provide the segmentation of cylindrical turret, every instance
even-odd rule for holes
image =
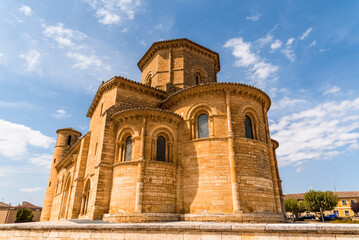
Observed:
[[[46,221],[50,220],[52,204],[53,202],[54,193],[58,176],[58,173],[55,167],[62,158],[78,139],[82,134],[76,130],[72,128],[65,128],[55,131],[58,135],[52,162],[46,193],[43,206],[41,217],[40,221]]]

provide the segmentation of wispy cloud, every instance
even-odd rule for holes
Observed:
[[[224,47],[232,49],[232,53],[236,59],[235,66],[241,67],[245,68],[250,79],[252,83],[260,87],[264,88],[268,79],[277,80],[275,75],[278,70],[278,66],[273,65],[267,62],[259,56],[251,51],[251,46],[252,46],[250,42],[244,42],[242,37],[238,38],[234,38],[230,39],[225,43]]]
[[[2,53],[0,53],[0,64],[4,63],[3,62],[3,58],[4,54]]]
[[[299,165],[306,161],[314,159],[324,159],[329,158],[343,152],[347,152],[352,149],[359,149],[359,122],[355,118],[359,113],[359,98],[352,100],[348,100],[340,102],[326,102],[310,109],[289,115],[283,117],[270,126],[273,139],[279,140],[280,146],[277,152],[279,162],[281,166],[292,164]]]
[[[40,187],[36,187],[32,188],[22,188],[18,191],[22,192],[31,193],[40,191],[43,189]]]
[[[316,40],[315,40],[308,46],[311,47],[312,47],[316,45]]]
[[[339,93],[341,89],[341,88],[337,86],[333,86],[331,87],[326,91],[325,91],[323,95],[335,95]]]
[[[271,32],[266,35],[266,36],[259,39],[256,41],[258,42],[260,47],[262,47],[266,45],[271,42],[272,42],[273,38],[273,34],[272,36]]]
[[[24,108],[22,107],[28,108],[32,107],[32,105],[28,103],[24,102],[15,102],[1,101],[0,99],[0,108]]]
[[[51,166],[53,156],[49,154],[36,154],[36,155],[30,158],[30,163],[40,166],[43,166],[47,168],[50,168]]]
[[[23,5],[19,8],[19,11],[23,13],[23,14],[27,16],[31,16],[33,12],[32,11],[32,10],[29,6]]]
[[[254,22],[258,21],[261,17],[263,15],[258,12],[255,12],[253,15],[245,17],[247,18],[246,19],[251,21]]]
[[[300,103],[304,103],[307,101],[303,99],[291,99],[286,96],[282,98],[282,99],[272,105],[274,106],[270,107],[273,109],[282,109],[286,107],[290,107],[295,105],[296,104]]]
[[[87,56],[79,53],[73,52],[68,52],[67,55],[68,57],[73,59],[76,63],[72,66],[72,68],[77,69],[83,69],[81,70],[87,69],[91,66],[99,68],[101,67],[107,70],[111,70],[109,66],[104,66],[104,65],[100,59],[95,55],[93,55]]]
[[[58,25],[48,26],[45,24],[42,25],[43,29],[44,27],[43,33],[46,37],[51,38],[54,40],[58,43],[60,47],[74,47],[78,48],[80,47],[79,43],[75,44],[76,41],[80,41],[86,38],[88,36],[87,35],[79,31],[73,30],[69,28],[65,28],[62,22],[57,24]]]
[[[289,38],[287,41],[285,49],[282,49],[281,52],[293,63],[296,58],[296,56],[294,52],[293,47],[292,47],[295,40],[295,38],[291,37],[293,38]]]
[[[281,41],[278,39],[276,39],[271,45],[271,49],[274,51],[281,47],[282,45],[282,41]]]
[[[56,111],[56,112],[52,114],[53,117],[59,119],[63,119],[71,117],[71,115],[70,113],[69,115],[65,109],[61,109],[61,108],[57,110]]]
[[[303,40],[308,37],[311,31],[312,31],[312,27],[309,28],[305,31],[307,32],[304,32],[300,38],[300,40]]]
[[[15,158],[23,156],[27,153],[27,149],[29,145],[37,147],[45,148],[49,148],[51,144],[56,141],[52,138],[44,135],[40,132],[32,129],[24,125],[14,123],[0,119],[0,154],[7,157],[11,157]]]
[[[140,11],[141,3],[139,0],[85,0],[91,7],[92,9],[96,11],[96,16],[99,22],[103,24],[118,24],[122,22],[124,18],[130,20],[134,19],[136,12]]]
[[[36,65],[40,62],[39,61],[41,54],[36,50],[30,50],[26,55],[24,54],[20,54],[19,57],[23,59],[27,62],[27,69],[28,71],[32,71],[36,69]]]

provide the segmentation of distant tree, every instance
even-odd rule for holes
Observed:
[[[314,212],[320,212],[321,214],[322,219],[324,222],[323,211],[329,210],[327,211],[333,210],[336,206],[338,201],[337,197],[333,192],[329,191],[321,192],[323,191],[319,191],[309,190],[311,191],[305,193],[304,196],[307,207],[309,211]]]
[[[16,221],[17,223],[22,222],[29,222],[33,221],[34,214],[33,213],[30,209],[24,208],[20,208],[22,209],[18,209],[16,215]]]
[[[303,201],[299,201],[299,203],[296,199],[290,198],[285,200],[285,209],[287,212],[291,212],[293,217],[293,221],[295,221],[295,219],[299,217],[299,213],[305,212],[306,210],[306,205]]]
[[[353,214],[358,215],[359,213],[359,202],[355,202],[357,203],[351,203],[351,210],[355,213]]]

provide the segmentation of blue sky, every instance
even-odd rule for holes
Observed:
[[[140,82],[141,73],[137,66],[138,61],[154,41],[186,37],[219,53],[221,64],[218,81],[247,83],[261,88],[271,96],[272,104],[269,115],[272,138],[279,140],[280,146],[277,152],[284,193],[304,192],[309,189],[347,191],[358,190],[357,178],[359,165],[359,26],[359,1],[196,1],[183,0],[171,1],[122,0],[40,0],[24,1],[2,0],[0,4],[0,201],[16,204],[26,200],[42,206],[56,137],[56,129],[70,126],[84,133],[88,131],[89,119],[85,116],[97,88],[101,82],[118,75]]]

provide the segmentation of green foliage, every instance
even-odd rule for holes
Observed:
[[[299,201],[299,203],[296,199],[290,198],[288,199],[286,199],[284,203],[285,203],[285,209],[287,212],[291,212],[294,216],[294,213],[298,219],[299,215],[298,213],[301,213],[306,211],[306,205],[303,201]]]
[[[337,196],[330,191],[324,191],[326,192],[318,191],[310,190],[310,191],[304,194],[305,201],[307,206],[307,209],[312,212],[320,212],[320,207],[324,211],[328,210],[329,211],[334,209],[337,204]]]
[[[29,222],[33,221],[34,213],[29,209],[26,208],[22,209],[18,209],[16,215],[16,220],[17,224],[19,222]]]
[[[333,223],[346,223],[359,224],[359,220],[353,220],[345,218],[346,219],[342,219],[340,220],[338,219],[331,222]]]
[[[285,210],[288,212],[296,213],[298,210],[298,203],[296,199],[290,198],[289,199],[285,199],[284,203],[285,205]]]

